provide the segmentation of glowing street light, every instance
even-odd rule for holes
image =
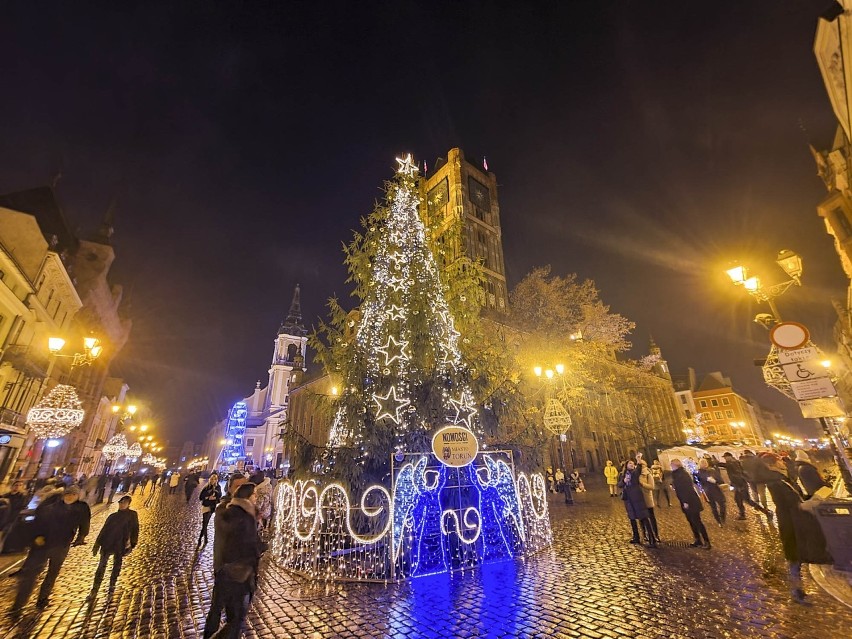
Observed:
[[[780,323],[782,319],[774,301],[779,296],[783,294],[793,285],[801,286],[801,277],[803,270],[802,258],[793,251],[785,249],[778,254],[776,262],[784,271],[790,279],[786,281],[768,287],[763,285],[760,278],[756,276],[750,276],[745,266],[739,264],[725,271],[734,285],[741,286],[753,297],[760,302],[765,302],[769,305],[772,315],[771,319],[764,314],[758,315],[755,321],[761,323],[768,328],[774,323]]]

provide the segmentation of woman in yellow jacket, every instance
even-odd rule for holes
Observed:
[[[616,487],[619,471],[613,464],[611,460],[607,460],[606,465],[604,469],[604,473],[611,497],[616,497]]]

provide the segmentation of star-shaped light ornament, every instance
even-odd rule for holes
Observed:
[[[397,172],[407,176],[412,176],[418,172],[418,169],[412,158],[412,154],[408,153],[402,158],[395,158],[399,165]]]
[[[392,385],[386,396],[381,396],[374,393],[373,398],[377,405],[378,409],[376,420],[389,419],[398,425],[400,422],[400,412],[411,403],[409,400],[397,397],[396,387]]]
[[[396,360],[405,361],[411,358],[410,357],[406,350],[408,344],[408,340],[401,340],[397,341],[392,335],[390,335],[387,342],[383,347],[376,349],[376,351],[383,354],[385,358],[384,366],[388,366]]]
[[[395,304],[390,306],[387,312],[387,318],[392,321],[402,321],[404,318],[404,312],[403,308]]]
[[[455,415],[453,418],[453,424],[464,424],[467,428],[472,429],[472,421],[478,410],[470,403],[466,393],[462,393],[458,399],[450,398],[450,402],[455,410]]]

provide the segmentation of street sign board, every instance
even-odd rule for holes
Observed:
[[[773,327],[770,332],[770,341],[779,348],[784,349],[798,349],[806,345],[810,340],[810,335],[808,329],[802,324],[795,322],[782,322]]]
[[[828,398],[822,398],[810,400],[798,401],[803,417],[816,419],[823,418],[841,417],[845,416],[845,407],[842,401],[839,397],[832,397]]]
[[[791,350],[784,350],[780,349],[777,353],[778,360],[782,364],[788,364],[809,361],[818,359],[820,354],[818,349],[813,346]]]
[[[807,400],[831,397],[837,394],[836,389],[830,379],[825,377],[793,382],[789,383],[794,396],[797,400]]]
[[[792,382],[825,377],[829,377],[829,370],[818,361],[812,360],[808,361],[782,365],[786,378]]]

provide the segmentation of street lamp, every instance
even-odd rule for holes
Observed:
[[[60,353],[67,341],[62,337],[48,337],[48,348],[50,353],[56,357],[63,357],[72,358],[72,369],[79,366],[89,365],[102,354],[103,349],[98,339],[91,336],[85,337],[83,341],[84,347],[83,352],[66,355]]]
[[[790,279],[784,282],[767,287],[763,285],[760,278],[756,276],[750,276],[747,267],[741,264],[725,270],[734,285],[741,286],[753,297],[760,302],[765,302],[769,305],[772,315],[772,323],[781,323],[781,317],[774,300],[786,292],[793,285],[801,286],[801,277],[803,270],[802,258],[793,251],[785,249],[778,253],[775,261],[784,271]],[[761,318],[760,323],[764,323]]]
[[[570,415],[558,398],[554,397],[550,384],[557,373],[560,377],[565,373],[563,364],[557,364],[551,369],[536,365],[533,369],[535,376],[541,379],[543,374],[548,383],[546,387],[546,402],[543,420],[545,426],[554,436],[558,436],[560,445],[560,462],[563,469],[567,471],[564,452],[564,444],[572,422]],[[566,475],[564,479],[564,492],[566,504],[574,504],[569,479]]]

